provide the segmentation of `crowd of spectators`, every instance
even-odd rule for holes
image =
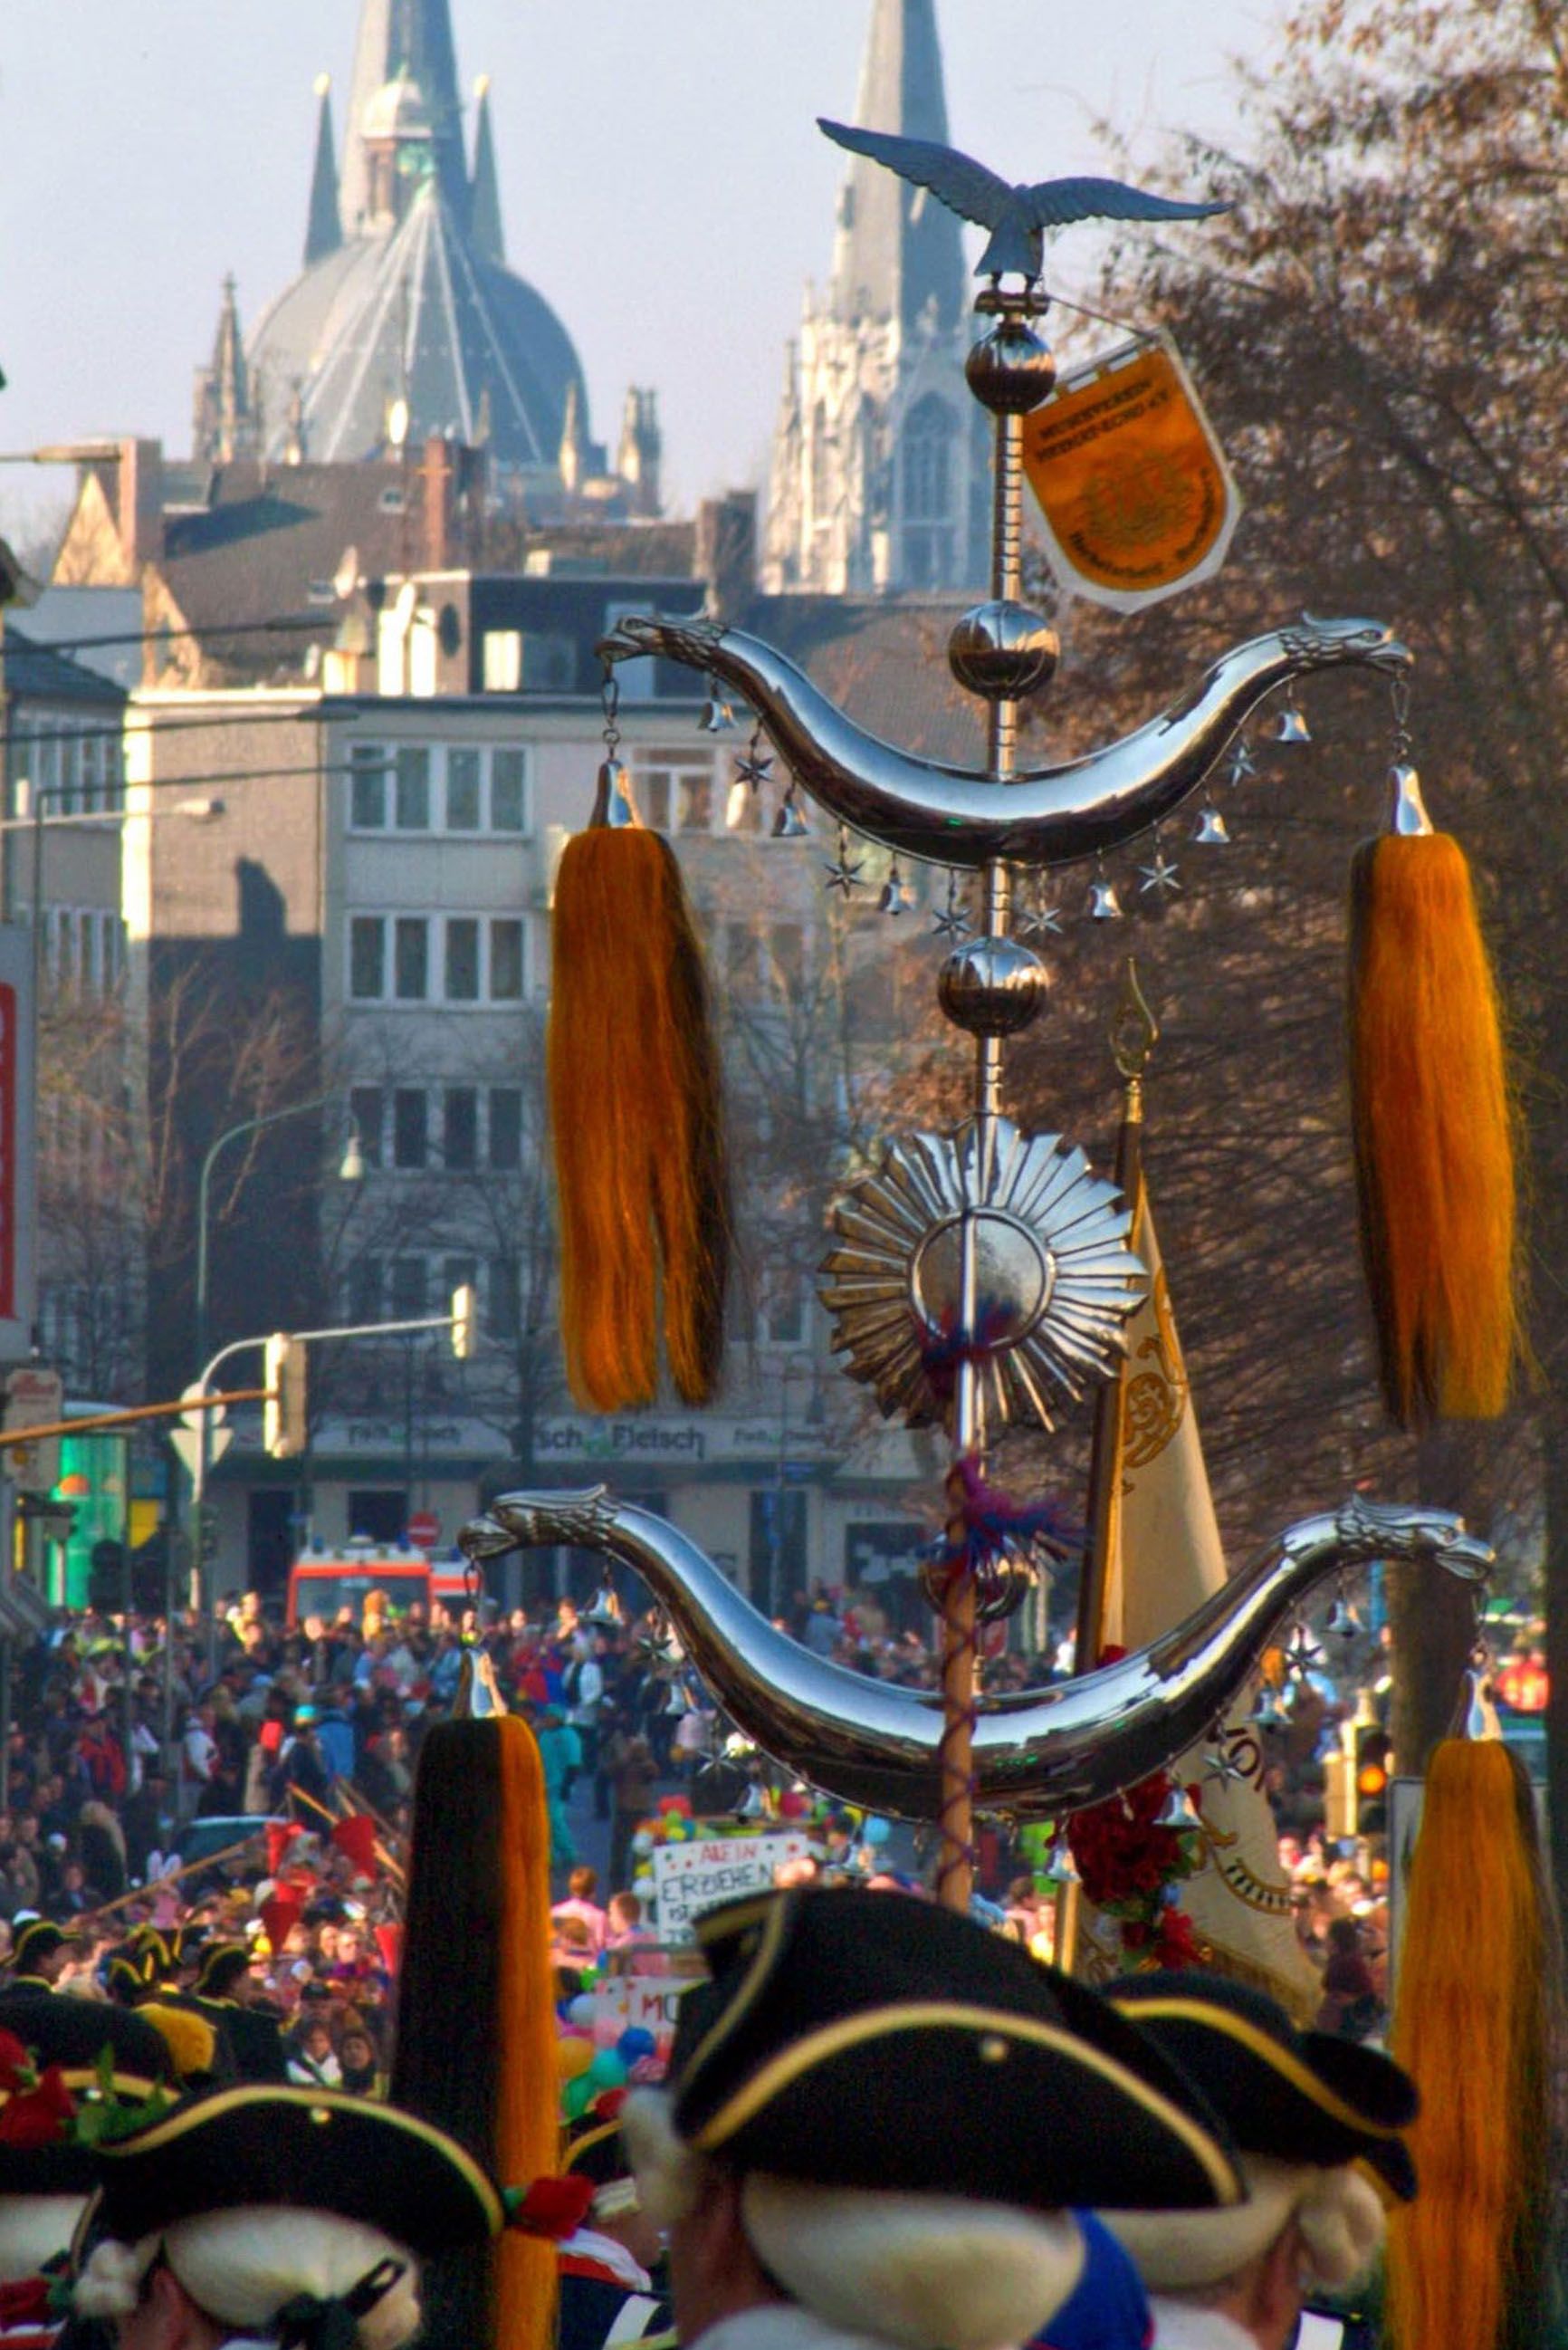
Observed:
[[[0,1805],[0,1951],[11,1919],[32,1913],[83,1929],[68,1961],[74,1981],[101,1984],[107,1956],[137,1922],[247,1939],[254,1953],[245,1995],[270,2004],[286,2027],[295,2076],[376,2091],[384,2079],[400,1863],[418,1750],[429,1726],[452,1708],[472,1640],[482,1640],[509,1703],[531,1719],[539,1739],[548,1794],[559,1963],[645,1938],[632,1844],[660,1787],[687,1786],[698,1809],[725,1807],[717,1787],[727,1725],[711,1709],[651,1615],[633,1620],[607,1586],[589,1604],[461,1621],[438,1607],[393,1618],[370,1596],[360,1620],[309,1618],[291,1631],[250,1594],[214,1621],[179,1619],[168,1648],[158,1619],[63,1615],[16,1663]],[[1336,1707],[1308,1682],[1275,1736],[1272,1782],[1303,1939],[1324,1970],[1325,2001],[1363,2020],[1377,2010],[1387,1929],[1385,1891],[1322,1837],[1320,1752],[1335,1730]],[[815,1653],[880,1679],[933,1690],[940,1668],[928,1641],[890,1621],[876,1595],[805,1594],[783,1625]],[[1004,1840],[987,1850],[987,1890],[1037,1948],[1050,1907]],[[1023,1688],[1070,1669],[1070,1648],[1044,1658],[1016,1650],[986,1661],[988,1689]],[[577,1847],[585,1812],[604,1824],[606,1905],[600,1909]],[[279,1915],[276,1885],[283,1835],[291,1836],[289,1872],[308,1888],[296,1916]],[[352,1809],[375,1842],[342,1847],[339,1815]],[[256,1832],[272,1824],[265,1857]]]

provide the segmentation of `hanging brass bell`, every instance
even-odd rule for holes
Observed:
[[[797,802],[792,794],[785,796],[776,811],[772,828],[772,837],[775,839],[796,839],[809,837],[810,828]]]
[[[1085,918],[1095,921],[1108,921],[1122,919],[1125,913],[1119,902],[1115,884],[1103,879],[1098,879],[1091,883],[1085,906]]]
[[[1277,744],[1289,745],[1305,743],[1312,740],[1310,729],[1304,716],[1297,705],[1292,702],[1276,715],[1267,739]]]
[[[1223,815],[1212,806],[1206,806],[1199,811],[1191,837],[1195,846],[1230,846],[1232,838]]]

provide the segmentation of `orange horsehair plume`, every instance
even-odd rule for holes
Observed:
[[[1457,840],[1430,829],[1413,768],[1396,764],[1396,829],[1359,849],[1353,870],[1350,1010],[1352,1106],[1362,1241],[1386,1404],[1396,1422],[1407,1427],[1438,1418],[1490,1419],[1505,1409],[1520,1343],[1515,1252],[1516,1196],[1513,1133],[1496,984],[1479,921],[1468,862]]]
[[[637,820],[624,771],[612,756],[603,764],[594,822],[566,845],[556,880],[547,1070],[561,1246],[561,1324],[568,1384],[579,1406],[607,1412],[651,1401],[657,1389],[659,1285],[666,1353],[677,1392],[690,1404],[710,1400],[721,1371],[729,1224],[720,1071],[703,961],[674,851]]]
[[[1391,2216],[1387,2256],[1387,2314],[1394,2350],[1501,2350],[1542,2340],[1548,2177],[1550,2061],[1555,1941],[1539,1856],[1532,1789],[1521,1766],[1501,1742],[1450,1740],[1436,1748],[1428,1771],[1422,1823],[1412,1862],[1390,2052],[1417,2083],[1422,2109],[1408,2136],[1420,2185],[1417,2200]]]

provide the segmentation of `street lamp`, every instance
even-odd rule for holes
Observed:
[[[341,1092],[337,1090],[239,1122],[218,1135],[203,1157],[199,1179],[197,1250],[195,1295],[196,1354],[198,1367],[206,1362],[208,1352],[209,1245],[209,1199],[212,1170],[218,1157],[230,1142],[282,1122],[318,1111],[341,1099]],[[352,1184],[363,1180],[366,1170],[358,1127],[350,1116],[348,1138],[338,1169],[339,1180]]]
[[[203,1155],[198,1186],[197,1256],[194,1306],[198,1382],[204,1378],[209,1342],[209,1215],[211,1175],[215,1162],[229,1143],[290,1119],[313,1114],[342,1099],[337,1090],[241,1121],[219,1134]],[[192,1605],[199,1607],[203,1577],[203,1530],[200,1513],[206,1490],[210,1460],[211,1414],[201,1411],[197,1431],[198,1470],[192,1482],[197,1500],[197,1522],[193,1529],[191,1582]],[[355,1185],[363,1180],[366,1170],[358,1126],[350,1115],[348,1139],[338,1169],[339,1180]],[[211,1635],[215,1644],[215,1625]]]

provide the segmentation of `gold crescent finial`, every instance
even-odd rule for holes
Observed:
[[[1119,1074],[1128,1085],[1139,1084],[1161,1035],[1159,1024],[1140,986],[1135,956],[1127,957],[1122,989],[1109,1031],[1110,1047]]]

